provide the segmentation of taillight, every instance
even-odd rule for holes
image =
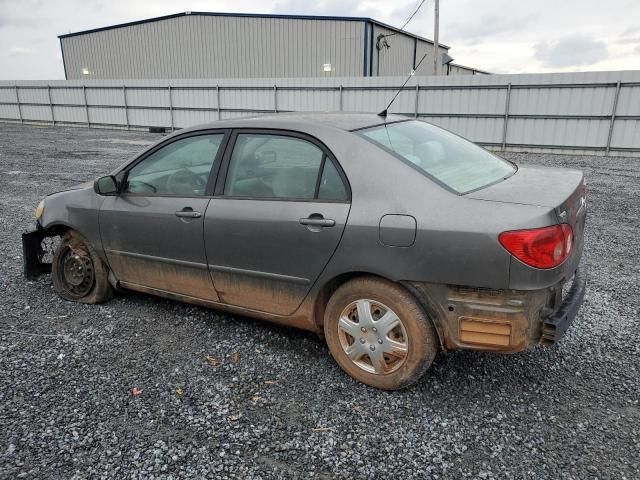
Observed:
[[[553,268],[563,263],[570,254],[573,246],[573,232],[571,226],[566,223],[552,226],[534,229],[509,231],[499,234],[499,243],[515,257],[526,264],[541,269]]]

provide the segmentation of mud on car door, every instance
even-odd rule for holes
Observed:
[[[204,230],[206,254],[216,289],[223,303],[281,315],[292,314],[307,294],[338,246],[350,210],[350,193],[348,184],[338,164],[326,147],[311,137],[293,132],[250,130],[237,130],[232,136],[216,188],[216,195],[211,201],[206,212]]]
[[[210,199],[208,195],[213,187],[209,177],[216,175],[218,162],[225,140],[225,131],[211,132],[195,132],[162,145],[127,168],[119,194],[107,197],[100,210],[100,226],[103,245],[110,267],[119,281],[125,286],[133,289],[150,288],[206,300],[218,300],[207,267],[202,234],[204,215]]]

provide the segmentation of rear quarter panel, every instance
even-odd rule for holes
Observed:
[[[552,208],[491,202],[466,198],[447,191],[405,163],[352,133],[345,132],[323,139],[336,156],[350,181],[352,192],[352,205],[348,222],[339,247],[323,273],[321,282],[345,272],[368,272],[396,281],[418,281],[493,288],[509,288],[510,254],[497,242],[498,234],[506,230],[549,225],[555,222],[555,215]],[[417,229],[414,245],[407,247],[392,247],[383,245],[379,239],[379,224],[381,217],[388,214],[412,215],[416,220]]]

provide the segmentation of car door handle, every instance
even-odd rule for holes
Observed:
[[[319,217],[310,217],[306,218],[300,218],[299,223],[306,226],[321,227],[332,227],[336,224],[335,220],[331,219],[327,219]]]
[[[201,213],[196,211],[184,209],[185,210],[177,211],[176,210],[175,214],[177,217],[186,218],[199,218],[201,217]]]

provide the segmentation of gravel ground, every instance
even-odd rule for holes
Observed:
[[[158,135],[119,131],[0,125],[0,312],[0,478],[180,478],[191,477],[276,478],[640,478],[639,282],[640,159],[522,154],[507,155],[518,162],[575,167],[587,173],[590,208],[585,252],[590,266],[590,288],[581,312],[563,341],[556,347],[507,356],[462,352],[440,354],[430,371],[416,386],[396,393],[380,392],[349,379],[333,362],[323,341],[311,334],[144,295],[122,294],[103,306],[87,306],[63,301],[55,295],[48,276],[34,283],[22,279],[20,233],[31,224],[33,208],[44,194],[105,174],[155,139]],[[143,390],[139,397],[131,394],[132,387]]]

